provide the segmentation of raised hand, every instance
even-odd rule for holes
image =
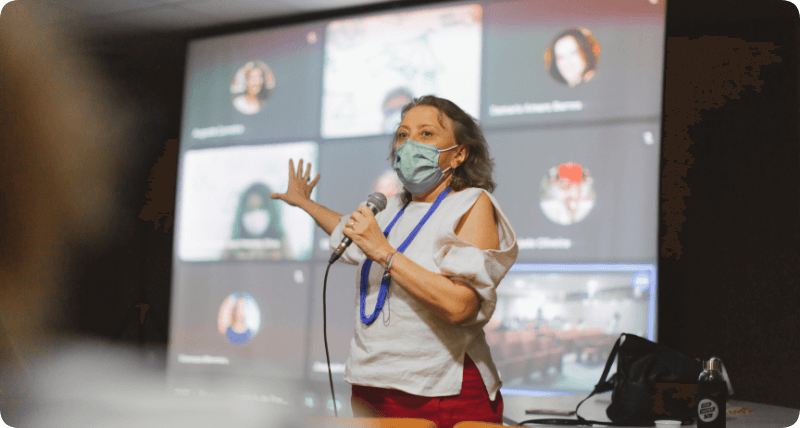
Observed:
[[[313,181],[310,181],[310,174],[311,162],[306,165],[305,174],[303,171],[304,161],[299,159],[297,171],[294,167],[293,159],[289,159],[289,179],[287,191],[284,193],[271,193],[271,199],[280,199],[292,206],[297,206],[307,200],[310,200],[310,194],[320,178],[320,174],[317,174]]]

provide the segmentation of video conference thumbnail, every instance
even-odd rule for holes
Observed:
[[[517,262],[558,263],[593,262],[654,262],[657,254],[657,229],[659,202],[657,193],[659,164],[659,123],[648,123],[594,127],[486,132],[492,155],[497,166],[495,176],[498,186],[494,193],[514,228],[520,250]]]
[[[582,264],[571,265],[517,264],[510,271],[497,288],[498,300],[494,315],[484,329],[487,340],[505,388],[575,391],[590,391],[600,376],[613,344],[623,331],[654,339],[656,286],[656,270],[653,264]]]
[[[305,260],[311,256],[315,224],[312,218],[297,208],[269,197],[274,192],[284,192],[288,184],[289,159],[302,159],[316,165],[318,149],[315,142],[225,147],[184,152],[181,168],[181,194],[179,200],[177,240],[177,256],[184,261],[291,260]]]
[[[311,271],[308,265],[297,263],[274,265],[248,261],[240,264],[188,263],[175,262],[174,306],[171,319],[170,366],[182,372],[214,372],[246,374],[269,377],[299,379],[303,377],[303,358],[298,358],[306,353],[306,322],[310,296]]]
[[[183,149],[255,140],[273,142],[292,140],[316,139],[319,121],[322,59],[324,25],[309,25],[266,30],[195,41],[189,45],[182,139]]]
[[[482,31],[482,9],[477,4],[390,14],[330,22],[326,35],[321,134],[324,139],[393,133],[399,124],[401,107],[416,97],[428,94],[437,94],[454,102],[467,112],[477,117],[479,109]]]
[[[593,121],[625,117],[657,119],[661,111],[662,73],[664,36],[663,29],[663,6],[659,2],[616,0],[605,2],[599,8],[597,2],[544,0],[535,2],[521,1],[488,4],[486,8],[486,41],[484,63],[485,84],[481,119],[485,127],[490,128],[521,124],[562,123]]]

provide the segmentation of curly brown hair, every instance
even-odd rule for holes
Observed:
[[[452,122],[454,136],[457,144],[467,146],[468,154],[464,162],[452,171],[450,186],[455,192],[472,187],[482,188],[492,193],[496,186],[493,177],[494,162],[490,155],[488,144],[478,121],[449,100],[431,95],[427,95],[415,99],[403,107],[401,117],[405,116],[408,111],[417,106],[432,106],[438,110],[440,123],[442,122],[442,115],[446,115]],[[394,148],[398,138],[396,134],[391,142],[390,161],[394,159]],[[411,193],[404,189],[401,197],[404,203],[411,200]]]

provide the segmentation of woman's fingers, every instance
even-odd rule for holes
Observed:
[[[357,209],[351,216],[352,219],[356,222],[358,222],[364,219],[364,215],[360,212]]]
[[[309,192],[313,189],[319,180],[321,176],[319,173],[318,173],[314,180],[310,183],[309,184]]]
[[[370,208],[365,206],[361,206],[355,211],[351,214],[350,219],[346,224],[347,225],[354,226],[355,223],[361,222],[367,220],[371,217],[372,212]]]
[[[355,236],[351,230],[347,228],[344,228],[342,231],[343,235],[344,235],[352,240],[353,240]]]
[[[306,164],[303,159],[298,160],[298,165],[297,169],[294,168],[294,164],[293,159],[289,159],[289,175],[290,179],[297,179],[302,180],[308,182],[310,179],[310,173],[312,165],[310,162]],[[303,171],[304,163],[305,163],[305,172]]]
[[[365,218],[369,217],[370,214],[372,214],[372,210],[368,207],[366,206],[362,206],[358,208],[357,211],[359,213]]]
[[[345,235],[349,238],[372,260],[377,260],[377,257],[383,257],[382,249],[389,245],[380,228],[370,208],[362,206],[352,213],[342,230]]]
[[[295,169],[293,159],[289,158],[289,185],[286,193],[282,194],[273,193],[270,198],[284,200],[288,202],[286,198],[287,194],[306,193],[306,198],[320,178],[320,174],[318,174],[313,181],[309,182],[312,164],[310,162],[306,163],[302,158],[298,162],[297,169]]]

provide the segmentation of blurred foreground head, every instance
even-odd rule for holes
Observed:
[[[130,118],[122,106],[108,96],[110,82],[71,35],[59,33],[48,17],[49,12],[34,1],[17,0],[7,4],[0,15],[0,160],[0,210],[3,220],[0,225],[0,317],[7,341],[14,340],[14,352],[24,359],[28,354],[46,350],[48,343],[43,336],[57,333],[69,310],[65,305],[72,269],[76,261],[92,246],[102,245],[118,212],[114,191],[124,172],[120,156]]]
[[[240,427],[287,426],[279,413],[261,403],[223,396],[182,397],[166,392],[163,373],[155,371],[132,349],[77,336],[73,321],[80,316],[100,316],[96,314],[75,314],[74,307],[81,295],[75,291],[87,261],[98,257],[119,234],[126,195],[120,193],[137,158],[129,148],[143,145],[133,137],[136,127],[147,126],[147,116],[138,115],[136,99],[125,99],[124,83],[102,73],[105,66],[96,59],[96,50],[84,33],[60,31],[52,20],[56,2],[40,0],[16,0],[4,6],[0,20],[0,214],[0,412],[4,421],[17,428],[114,427],[160,426],[201,428],[225,426],[232,422]],[[243,385],[219,385],[226,390],[239,390]],[[107,287],[121,287],[110,282]]]
[[[102,246],[119,211],[114,193],[124,171],[121,155],[131,120],[122,105],[108,96],[110,83],[72,34],[60,34],[51,21],[52,10],[45,9],[46,2],[18,0],[6,4],[0,17],[0,198],[0,382],[0,409],[6,421],[29,392],[29,379],[39,359],[46,358],[66,340],[64,326],[69,313],[70,290],[76,262],[94,247]]]

